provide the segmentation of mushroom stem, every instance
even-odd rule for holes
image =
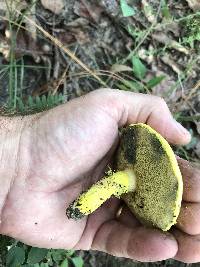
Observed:
[[[95,184],[91,186],[92,187],[82,194],[72,203],[70,205],[67,209],[66,213],[68,218],[79,219],[85,216],[90,214],[103,204],[103,203],[113,195],[119,198],[122,194],[135,191],[136,185],[136,177],[134,171],[131,169],[125,169],[127,170],[117,172],[107,177],[103,178]]]

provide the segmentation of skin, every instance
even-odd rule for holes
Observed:
[[[107,202],[93,214],[79,221],[68,220],[65,214],[66,207],[85,189],[103,176],[107,164],[112,162],[113,155],[118,142],[118,127],[133,123],[141,122],[149,124],[171,143],[176,144],[187,144],[190,140],[190,134],[173,119],[165,102],[160,98],[153,96],[108,89],[100,89],[69,102],[52,110],[33,116],[21,118],[0,118],[0,158],[1,162],[0,175],[0,233],[13,237],[33,246],[52,248],[81,249],[86,250],[90,249],[103,251],[121,257],[126,257],[141,261],[154,261],[173,258],[186,262],[195,262],[200,260],[200,171],[184,160],[178,159],[184,180],[184,200],[177,226],[172,229],[171,233],[164,233],[155,229],[148,229],[142,226],[125,207],[116,219],[116,214],[121,204],[119,200],[113,198]]]

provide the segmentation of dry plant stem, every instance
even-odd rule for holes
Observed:
[[[127,170],[117,172],[107,177],[105,177],[99,181],[94,185],[87,191],[79,196],[67,209],[66,215],[70,218],[75,219],[79,219],[86,215],[88,215],[95,211],[99,207],[108,199],[113,195],[119,198],[122,194],[135,191],[136,185],[136,177],[134,171],[131,169],[125,169]]]
[[[32,20],[25,15],[23,15],[20,11],[16,10],[17,12],[18,13],[24,17],[25,19],[31,23],[41,32],[56,45],[61,49],[77,63],[84,69],[100,82],[103,86],[107,86],[105,82],[99,77],[90,69],[80,60],[76,57],[72,51],[71,51],[66,47],[64,45],[61,41],[54,37],[46,31],[41,27],[38,25]]]

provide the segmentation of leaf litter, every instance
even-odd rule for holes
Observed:
[[[200,113],[200,59],[199,55],[200,39],[200,21],[199,17],[200,6],[198,0],[176,1],[143,1],[128,0],[124,1],[108,0],[57,0],[53,1],[49,0],[34,1],[31,5],[29,1],[20,1],[2,0],[0,4],[0,86],[1,90],[0,101],[2,105],[7,101],[9,94],[8,82],[9,76],[7,67],[10,63],[12,51],[15,63],[19,65],[17,69],[19,84],[23,73],[22,93],[25,100],[29,95],[36,96],[57,92],[63,94],[66,102],[73,98],[87,93],[100,87],[100,81],[85,70],[58,46],[47,38],[35,25],[36,24],[57,39],[94,73],[104,81],[110,88],[121,88],[132,91],[157,95],[163,97],[167,102],[175,117],[192,132],[194,143],[183,150],[195,161],[200,161],[200,126],[198,117]],[[82,255],[86,260],[85,266],[105,266],[109,261],[109,266],[156,266],[170,266],[168,261],[146,265],[122,259],[116,259],[104,254],[89,252]],[[16,7],[21,13],[26,15],[27,19],[15,11]],[[8,13],[7,4],[11,6],[12,12]],[[16,41],[13,48],[12,39]],[[12,19],[11,28],[9,23]],[[22,71],[22,61],[24,66]],[[185,266],[180,264],[175,266]]]

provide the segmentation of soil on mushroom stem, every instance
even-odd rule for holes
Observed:
[[[92,1],[64,0],[65,7],[54,14],[47,0],[44,8],[39,0],[31,8],[31,12],[27,11],[28,17],[66,45],[85,65],[101,74],[101,78],[109,87],[116,88],[120,87],[127,90],[144,93],[150,92],[155,95],[164,97],[176,117],[194,134],[191,144],[176,152],[181,156],[198,162],[200,158],[200,123],[195,116],[200,114],[200,97],[199,86],[194,86],[200,82],[199,37],[195,29],[200,23],[196,17],[192,21],[195,11],[189,9],[187,1],[171,1],[165,6],[160,6],[160,0],[148,1],[149,5],[146,9],[140,6],[140,1],[127,1],[134,9],[135,17],[123,17],[118,0],[98,0]],[[21,25],[26,29],[31,27],[35,34],[31,34],[27,31],[22,31],[17,28],[20,22],[18,18],[12,26],[0,17],[0,42],[4,45],[0,47],[0,105],[2,106],[9,100],[13,111],[16,106],[20,109],[15,98],[21,98],[26,108],[28,96],[39,97],[43,95],[61,93],[64,97],[65,102],[103,86],[97,80],[85,71],[80,65],[76,63],[60,48],[47,39],[41,32],[25,21]],[[82,252],[78,253],[84,257],[84,267],[123,266],[129,267],[158,266],[190,266],[185,264],[170,260],[157,263],[137,263],[130,260],[117,258],[98,252]],[[134,53],[146,67],[147,71],[139,69],[142,79],[138,79],[136,70],[133,74],[131,60],[123,62],[130,52],[137,48]],[[166,77],[155,86],[150,87],[147,82],[163,75]],[[10,35],[14,37],[17,31],[16,43],[12,46]],[[29,8],[25,0],[22,10]],[[0,14],[5,15],[5,11],[0,8]],[[160,14],[156,14],[160,7]],[[157,23],[152,25],[157,18]],[[193,25],[191,29],[187,25]],[[121,78],[127,82],[122,82]]]

